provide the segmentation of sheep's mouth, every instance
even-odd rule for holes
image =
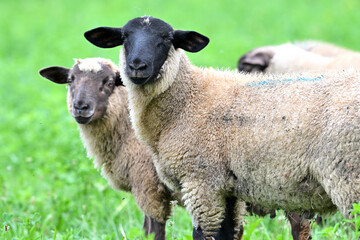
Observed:
[[[88,117],[76,116],[78,117],[74,117],[77,123],[82,124],[86,124],[90,122],[92,118],[92,116]]]
[[[137,85],[142,85],[146,83],[151,77],[152,76],[150,72],[149,74],[149,71],[139,70],[133,70],[127,69],[126,73],[132,82]]]
[[[139,85],[143,85],[149,81],[150,77],[144,77],[146,78],[138,77],[130,77],[131,80],[134,84]]]

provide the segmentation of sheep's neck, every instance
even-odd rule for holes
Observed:
[[[155,96],[147,96],[148,103],[141,109],[135,106],[133,117],[134,115],[134,122],[137,126],[137,136],[152,148],[151,149],[155,154],[157,151],[157,144],[161,136],[160,135],[163,130],[168,129],[179,114],[185,106],[187,100],[186,97],[189,96],[189,90],[188,83],[190,81],[191,70],[192,66],[187,57],[183,51],[175,51],[174,53],[180,55],[172,58],[173,59],[179,58],[174,68],[166,67],[167,71],[163,72],[162,79],[159,79],[159,85],[165,85],[161,81],[166,81],[171,82],[166,90],[160,92]],[[143,95],[145,95],[149,88],[144,90]],[[172,64],[169,62],[165,64]],[[169,79],[163,79],[167,77]],[[171,118],[167,117],[171,116]]]
[[[132,159],[129,157],[132,153],[129,149],[130,140],[134,134],[131,127],[127,105],[127,95],[125,89],[116,89],[110,98],[106,114],[103,118],[86,125],[80,125],[79,123],[80,134],[89,157],[94,158],[94,166],[99,169],[103,166],[102,173],[108,180],[113,173],[111,170],[115,164],[118,171],[122,177],[120,186],[114,186],[117,188],[121,188],[125,190],[129,190],[128,174],[130,165],[128,159]]]

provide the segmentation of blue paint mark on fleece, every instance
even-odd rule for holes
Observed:
[[[325,77],[323,76],[325,75],[321,75],[315,78],[308,78],[302,77],[294,79],[272,79],[261,81],[255,81],[247,84],[246,86],[249,87],[254,87],[271,86],[275,86],[278,84],[282,83],[300,81],[307,82],[314,81],[318,81]]]

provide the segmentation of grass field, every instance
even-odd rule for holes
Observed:
[[[167,21],[175,28],[197,31],[211,38],[210,45],[198,54],[187,54],[195,65],[234,69],[240,55],[256,46],[282,43],[295,40],[314,39],[328,41],[360,51],[359,41],[360,37],[360,0],[309,0],[297,1],[275,0],[232,1],[228,0],[210,1],[200,0],[164,1],[156,0],[118,1],[68,0],[59,1],[43,0],[1,0],[0,5],[0,206],[0,239],[144,239],[141,229],[143,215],[137,208],[132,196],[124,192],[116,192],[110,188],[88,158],[80,140],[76,124],[68,113],[65,105],[66,91],[65,87],[53,84],[37,75],[40,68],[55,65],[71,67],[73,63],[73,58],[104,57],[118,62],[118,49],[99,49],[88,43],[82,35],[85,31],[98,26],[121,26],[130,19],[138,16],[151,15]],[[247,217],[244,239],[290,239],[290,228],[282,213],[278,212],[276,219]],[[313,227],[313,239],[357,239],[349,224],[338,215],[325,218],[323,225]],[[191,239],[191,221],[186,211],[177,207],[167,226],[167,239]]]

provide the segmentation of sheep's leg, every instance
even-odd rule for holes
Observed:
[[[223,221],[222,221],[220,230],[215,237],[215,239],[234,239],[235,229],[239,226],[235,226],[235,218],[237,198],[235,197],[227,197],[226,200],[225,216]],[[241,239],[242,235],[243,234],[241,234],[240,238],[236,239]]]
[[[154,233],[155,237],[154,240],[165,240],[165,223],[160,223],[155,220],[149,216],[147,215],[146,214],[144,218],[144,222],[143,229],[145,230],[145,234],[146,236],[152,233]]]
[[[235,226],[234,239],[235,240],[241,240],[244,232],[243,221],[243,217],[246,212],[246,203],[243,201],[239,199],[237,199],[234,211]]]
[[[316,224],[320,225],[322,222],[322,217],[321,216],[317,216],[316,219]]]
[[[221,225],[224,219],[225,211],[225,196],[223,196],[223,189],[226,189],[220,184],[222,183],[217,184],[212,181],[207,182],[202,179],[201,180],[191,179],[191,181],[186,181],[182,183],[183,190],[182,188],[184,202],[187,210],[192,217],[194,229],[193,234],[193,239],[199,240],[208,239],[213,239],[218,233],[220,231]]]
[[[215,239],[224,240],[222,239],[237,240],[241,240],[242,238],[243,232],[244,230],[242,225],[240,222],[240,226],[235,226],[236,220],[235,222],[236,217],[235,214],[237,213],[236,209],[237,205],[237,201],[238,201],[236,197],[228,197],[227,199],[226,197],[226,202],[225,217],[221,224],[221,228],[220,229],[217,233],[215,237]],[[193,239],[206,239],[202,232],[201,228],[195,229],[194,227],[193,234]]]
[[[242,240],[242,237],[244,232],[244,228],[242,224],[238,227],[236,229],[235,227],[234,240]]]
[[[294,240],[307,240],[312,239],[311,232],[310,234],[311,229],[310,222],[306,219],[305,219],[303,215],[292,212],[287,212],[286,215],[289,221],[290,222],[292,235]]]
[[[145,214],[144,217],[143,230],[145,231],[145,235],[146,237],[149,233],[150,235],[150,225],[149,218],[150,218],[149,216]]]

